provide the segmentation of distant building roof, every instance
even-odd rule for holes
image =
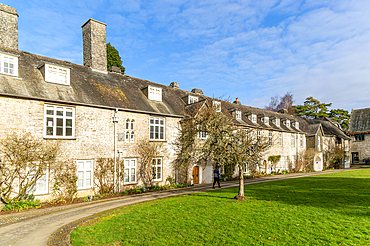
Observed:
[[[352,110],[349,125],[349,129],[348,134],[355,134],[370,133],[370,108],[363,108],[365,109]]]

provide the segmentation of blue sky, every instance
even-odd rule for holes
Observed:
[[[127,75],[167,85],[174,81],[179,83],[181,89],[188,90],[199,88],[208,96],[229,98],[233,101],[237,96],[243,104],[262,108],[268,104],[271,97],[277,94],[283,95],[287,92],[294,94],[295,104],[303,104],[305,97],[312,96],[323,102],[333,102],[333,108],[342,108],[346,109],[370,107],[370,1],[358,0],[305,0],[258,0],[233,1],[219,0],[174,1],[116,0],[103,1],[95,0],[84,1],[58,0],[51,1],[41,0],[26,1],[22,0],[2,0],[1,2],[15,8],[19,15],[19,49],[32,53],[82,64],[82,34],[81,25],[91,17],[107,24],[107,41],[114,45],[120,53]]]

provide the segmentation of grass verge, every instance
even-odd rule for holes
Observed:
[[[256,184],[245,186],[247,200],[241,201],[236,201],[232,199],[237,193],[237,188],[215,190],[210,192],[203,192],[160,200],[124,207],[106,216],[88,222],[77,228],[71,235],[72,245],[221,245],[225,244],[238,245],[254,245],[258,244],[271,245],[370,245],[370,170],[360,170],[356,171],[345,172]]]

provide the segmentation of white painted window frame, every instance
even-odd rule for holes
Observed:
[[[295,146],[295,134],[291,133],[291,147],[294,148]]]
[[[265,125],[269,125],[269,117],[265,116],[264,118],[263,116],[264,123]]]
[[[148,99],[150,100],[157,101],[161,102],[162,100],[162,89],[157,87],[149,86],[148,87]]]
[[[44,195],[49,193],[49,173],[48,168],[44,168],[43,171],[44,174],[32,185],[34,186],[29,187],[28,192],[31,192],[31,194],[36,195]],[[40,186],[41,182],[45,182],[45,191],[40,190]],[[33,177],[35,173],[33,172],[31,172],[29,176],[31,178]],[[29,168],[27,168],[27,173],[29,170]]]
[[[152,159],[152,169],[153,181],[162,181],[163,177],[163,158],[159,157],[157,157]],[[158,179],[158,174],[160,174],[160,176]],[[160,171],[158,171],[158,168],[160,168]],[[157,163],[160,162],[160,164]]]
[[[78,176],[77,184],[78,190],[88,189],[93,188],[93,170],[94,164],[93,160],[76,160],[77,170],[77,178]],[[88,175],[90,172],[90,185],[87,184],[88,179]],[[82,177],[82,186],[80,186],[81,174],[82,173],[83,174]],[[90,167],[85,166],[87,165],[85,164],[90,163]],[[81,165],[82,163],[82,167]]]
[[[59,65],[45,63],[44,65],[45,67],[45,81],[51,83],[69,86],[70,84],[70,68],[69,68],[62,66],[57,66]]]
[[[3,74],[17,77],[18,75],[18,56],[13,55],[5,53],[1,53],[0,51],[0,73]],[[7,67],[6,65],[7,63]],[[11,67],[12,65],[12,69]]]
[[[271,131],[269,131],[269,145],[272,146],[273,146],[273,132]]]
[[[199,98],[198,100],[198,97],[193,96],[189,95],[188,98],[188,104],[192,104],[196,102],[198,102]]]
[[[300,148],[303,148],[303,136],[301,133],[300,138]]]
[[[75,108],[73,107],[63,106],[59,105],[45,104],[44,107],[44,138],[48,138],[69,139],[74,139],[75,137]],[[62,135],[57,135],[58,121],[58,120],[62,120],[62,125],[63,131]],[[69,136],[66,135],[67,129],[67,120],[71,120],[72,124],[71,129],[71,135]],[[63,115],[58,115],[57,111],[62,112],[57,110],[59,109],[63,109]],[[53,115],[48,114],[48,109],[50,109],[53,108]],[[52,135],[48,134],[48,128],[50,129],[52,126],[52,130],[53,134]],[[68,116],[66,112],[72,112],[72,116]],[[52,121],[48,120],[52,118]]]
[[[152,141],[165,141],[166,137],[166,122],[164,117],[158,117],[150,116],[149,119],[149,140]],[[163,135],[161,138],[161,127],[163,131]],[[156,133],[158,133],[158,138],[156,137]],[[161,125],[161,120],[164,123],[162,124]],[[158,120],[158,123],[156,123],[156,120]],[[158,131],[156,130],[157,128],[155,127],[158,127]],[[153,124],[152,122],[153,120]]]
[[[213,103],[212,103],[214,108],[216,112],[221,112],[221,102],[219,101],[213,101]]]
[[[135,158],[125,158],[124,161],[124,183],[127,184],[133,184],[137,183],[137,159]],[[132,179],[132,175],[134,175],[134,179]]]
[[[249,120],[253,123],[257,123],[257,115],[253,114],[250,114],[248,117]]]
[[[276,118],[273,120],[273,122],[276,126],[280,127],[280,119]]]
[[[282,132],[279,132],[279,147],[283,147],[283,136]]]

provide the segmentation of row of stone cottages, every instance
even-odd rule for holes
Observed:
[[[163,142],[163,153],[152,159],[153,182],[160,185],[164,184],[168,176],[176,177],[174,165],[176,154],[173,144],[178,133],[178,125],[183,117],[185,108],[195,103],[200,103],[205,100],[213,101],[214,105],[226,111],[233,111],[236,123],[242,126],[255,128],[270,138],[271,146],[261,161],[261,172],[270,172],[272,166],[267,157],[280,155],[281,159],[275,168],[281,170],[287,169],[289,161],[294,161],[299,154],[310,148],[315,150],[314,167],[316,171],[322,170],[324,161],[323,151],[330,145],[337,144],[348,147],[348,137],[330,120],[310,120],[282,113],[277,113],[242,105],[238,101],[232,103],[204,96],[201,90],[195,88],[190,92],[183,90],[174,82],[167,86],[113,72],[107,70],[105,23],[90,19],[82,25],[83,41],[83,66],[18,50],[17,13],[15,9],[5,5],[0,5],[0,94],[0,138],[12,131],[23,131],[30,132],[46,141],[60,140],[69,158],[75,160],[77,166],[79,195],[84,196],[93,193],[93,171],[96,158],[112,158],[118,155],[125,161],[125,176],[120,185],[126,187],[141,186],[142,182],[138,175],[139,156],[136,150],[137,143],[143,140]],[[195,162],[189,176],[194,174],[193,183],[212,183],[212,165],[199,167]],[[45,177],[38,181],[34,194],[43,199],[51,198],[51,181],[50,172],[46,170]],[[346,168],[350,163],[346,159]],[[249,172],[247,165],[244,171]]]

